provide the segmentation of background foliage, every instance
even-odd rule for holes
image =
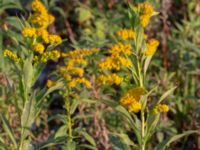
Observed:
[[[154,147],[165,138],[187,130],[200,130],[200,27],[200,1],[196,0],[157,0],[153,2],[160,14],[147,29],[147,34],[151,37],[157,37],[161,43],[158,50],[150,67],[150,75],[148,79],[149,88],[152,88],[155,83],[159,84],[158,95],[153,95],[150,100],[154,101],[165,91],[170,88],[176,86],[178,87],[173,94],[167,99],[170,106],[170,110],[167,114],[163,114],[160,122],[161,126],[151,142],[151,147]],[[114,0],[85,0],[81,1],[67,0],[42,0],[50,12],[56,17],[56,22],[48,28],[53,33],[57,33],[67,40],[59,47],[64,51],[75,48],[94,47],[104,49],[106,45],[112,44],[116,39],[115,35],[116,31],[122,28],[129,28],[128,11],[128,7],[126,1]],[[3,57],[2,50],[4,46],[16,48],[23,42],[19,32],[21,28],[20,21],[27,17],[30,12],[30,0],[0,0],[0,66],[0,71],[0,110],[1,114],[0,137],[0,144],[3,140],[7,144],[11,144],[9,136],[3,132],[9,128],[14,129],[12,134],[19,135],[18,129],[19,121],[17,118],[17,114],[15,101],[12,101],[10,95],[16,92],[15,82],[17,82],[12,70]],[[85,103],[81,103],[73,115],[77,133],[80,128],[86,131],[81,133],[79,144],[83,146],[78,149],[83,150],[84,144],[89,144],[99,149],[103,149],[107,150],[116,149],[128,150],[127,145],[135,145],[129,140],[136,138],[126,130],[120,116],[109,107],[100,103],[93,103],[85,99]],[[45,101],[45,105],[32,128],[34,143],[36,144],[44,142],[53,135],[53,138],[61,136],[65,128],[59,128],[63,123],[62,116],[65,112],[63,99],[57,90],[49,95]],[[177,141],[170,145],[169,149],[178,150],[185,150],[189,149],[194,150],[200,149],[200,135],[194,134]],[[57,66],[62,64],[62,58],[57,62],[49,61],[37,82],[35,86],[45,87],[47,79],[54,78],[53,74]],[[80,95],[88,94],[92,98],[97,99],[102,96],[98,89],[94,89],[90,94],[83,90]],[[93,72],[95,69],[91,64],[88,68],[88,72]],[[4,127],[1,122],[8,122],[11,126]],[[118,98],[119,92],[108,90],[108,97],[110,92],[114,92]],[[100,59],[103,52],[93,58],[94,59]],[[59,149],[62,144],[58,145],[54,147]],[[91,76],[91,82],[94,77]]]

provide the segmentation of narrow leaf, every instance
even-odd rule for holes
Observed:
[[[160,98],[158,102],[158,104],[162,102],[165,98],[171,94],[177,87],[176,86],[172,88],[164,93]]]
[[[4,129],[7,133],[13,143],[16,148],[17,146],[17,144],[15,139],[14,134],[11,127],[10,126],[8,120],[2,115],[1,114],[1,119],[3,123],[3,127]]]
[[[187,131],[181,134],[180,134],[173,136],[170,138],[164,141],[157,146],[156,150],[165,150],[165,148],[171,144],[173,142],[180,139],[181,138],[185,136],[187,136],[191,134],[197,133],[198,135],[199,132],[195,130],[189,130],[191,131]]]
[[[87,132],[83,131],[81,131],[81,133],[90,144],[96,147],[96,145],[95,140],[91,137],[93,136],[90,136]]]

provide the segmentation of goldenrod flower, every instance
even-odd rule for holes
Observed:
[[[76,49],[67,53],[62,53],[63,58],[64,57],[71,58],[81,58],[87,56],[88,56],[99,51],[100,50],[96,48],[92,48],[90,49]]]
[[[17,63],[21,62],[20,61],[20,57],[19,59],[18,56],[13,52],[11,50],[5,49],[4,54],[3,52],[4,57],[7,57],[11,59]]]
[[[43,41],[47,44],[49,43],[49,34],[47,30],[42,28],[40,28],[36,30],[36,33],[37,37],[41,37]]]
[[[131,55],[131,50],[132,48],[130,44],[126,44],[118,43],[114,45],[109,49],[108,53],[109,51],[110,56],[109,56],[100,62],[98,65],[101,70],[119,70],[124,67],[125,68],[127,68],[131,66],[132,64],[131,60],[128,58],[124,56],[128,56]]]
[[[115,70],[119,71],[120,69],[124,67],[127,68],[131,66],[132,64],[131,60],[127,58],[119,56],[118,57],[112,56],[113,57],[108,57],[100,62],[99,64],[99,68],[102,70]]]
[[[55,21],[55,17],[52,15],[48,15],[49,24],[51,24]]]
[[[62,38],[60,36],[56,35],[55,35],[51,34],[53,35],[49,35],[49,43],[52,44],[56,45],[62,43]]]
[[[140,22],[143,27],[146,27],[148,24],[151,17],[154,13],[154,9],[152,5],[150,3],[146,2],[140,4],[138,4],[138,8],[140,12],[141,16],[140,14]]]
[[[135,35],[135,32],[133,30],[129,29],[122,29],[118,31],[117,34],[118,36],[124,40],[133,39],[134,39]]]
[[[142,95],[146,94],[145,93],[144,89],[140,87],[136,87],[138,88],[134,88],[130,90],[122,97],[121,96],[120,103],[121,105],[127,108],[128,108],[129,112],[137,112],[141,110],[141,103],[140,105],[139,101]]]
[[[34,28],[29,28],[27,27],[22,30],[22,35],[25,37],[30,37],[31,38],[36,37],[36,29]]]
[[[141,15],[147,15],[152,16],[154,12],[155,12],[153,7],[152,4],[149,3],[149,2],[146,2],[138,4],[138,8],[140,12],[141,13],[143,14]]]
[[[49,19],[48,14],[42,14],[36,13],[32,15],[31,18],[31,22],[40,28],[47,28],[47,27],[49,24]]]
[[[137,113],[138,112],[141,110],[141,104],[138,102],[135,102],[131,103],[128,107],[128,111],[131,112]]]
[[[45,7],[40,1],[41,0],[33,0],[31,6],[32,6],[32,10],[36,12],[40,12],[41,13],[46,12],[46,8]]]
[[[143,27],[146,27],[148,25],[150,18],[150,16],[148,15],[143,15],[141,16],[140,17],[140,22]]]
[[[61,55],[59,50],[52,50],[51,53],[50,59],[55,60],[59,59]]]
[[[57,50],[51,50],[53,51],[48,51],[43,53],[41,58],[41,62],[42,62],[46,63],[49,59],[54,60],[56,60],[60,58],[60,56],[61,56],[59,51]]]
[[[113,56],[127,55],[127,56],[131,55],[131,51],[132,47],[131,44],[128,44],[118,43],[114,45],[109,49],[109,53]]]
[[[155,115],[156,114],[163,112],[168,112],[169,110],[169,109],[168,105],[164,104],[158,104],[154,109],[153,111]]]
[[[159,47],[159,43],[156,39],[152,39],[148,41],[145,51],[145,55],[147,56],[151,56],[156,52],[158,45]]]
[[[39,43],[32,45],[33,50],[38,53],[41,54],[43,53],[45,48],[43,44]]]
[[[73,66],[75,64],[83,65],[83,66],[87,65],[87,61],[83,58],[70,58],[67,64],[68,67]]]
[[[98,83],[105,85],[106,84],[113,85],[114,84],[119,85],[123,80],[123,78],[114,73],[113,74],[105,75],[100,75],[98,78]]]
[[[66,62],[64,63],[67,65],[59,69],[59,71],[62,77],[66,79],[70,88],[74,88],[78,85],[81,84],[87,87],[87,88],[91,88],[91,83],[85,78],[84,77],[84,68],[86,64],[87,66],[87,61],[84,57],[88,56],[98,51],[98,49],[94,48],[90,49],[76,49],[72,51],[68,52],[62,53],[61,54],[62,57],[66,58]]]
[[[69,83],[69,87],[73,88],[77,86],[78,84],[82,84],[86,86],[87,88],[91,88],[91,84],[87,79],[83,78],[75,78],[77,79],[72,79]]]
[[[51,80],[47,80],[47,87],[49,88],[53,86],[53,81]]]
[[[79,76],[79,77],[83,77],[84,71],[83,69],[79,67],[74,67],[76,68],[72,68],[70,71],[71,73]]]
[[[31,17],[31,22],[37,26],[44,29],[45,28],[47,28],[49,24],[53,23],[55,19],[52,15],[48,14],[48,12],[44,5],[38,0],[34,0],[32,3],[32,8],[34,12],[34,13]]]

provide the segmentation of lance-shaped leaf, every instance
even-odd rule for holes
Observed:
[[[199,134],[199,132],[195,130],[189,130],[191,131],[186,131],[181,134],[180,134],[173,136],[159,144],[158,145],[156,148],[156,150],[165,150],[167,147],[168,146],[173,142],[180,139],[181,138],[185,136],[189,136],[188,135],[196,133]]]
[[[88,133],[82,130],[80,134],[84,136],[87,141],[93,146],[96,147],[96,145],[95,141],[92,136],[88,134]]]
[[[8,135],[10,139],[13,143],[16,149],[17,145],[16,141],[14,135],[14,134],[11,127],[10,126],[8,120],[2,115],[1,114],[1,119],[3,124],[2,124],[4,129]]]
[[[25,94],[24,92],[25,101],[29,100],[28,99],[28,95],[32,86],[33,72],[32,59],[30,58],[31,59],[26,59],[24,64],[22,76],[22,82],[24,89]]]
[[[144,76],[146,76],[146,73],[149,65],[152,58],[152,56],[150,56],[146,58],[144,64]]]
[[[111,107],[117,111],[121,113],[121,114],[130,126],[134,131],[134,133],[135,133],[138,140],[138,142],[142,142],[140,141],[141,137],[140,139],[140,135],[139,131],[140,132],[136,125],[135,121],[133,119],[128,111],[123,107],[116,102],[111,100],[104,100],[106,99],[100,101],[106,104]]]
[[[176,86],[172,88],[165,92],[160,98],[158,102],[158,104],[162,102],[165,98],[171,94],[177,87]]]
[[[21,118],[22,134],[22,140],[27,137],[29,131],[33,122],[34,122],[35,116],[35,94],[33,93],[30,98],[30,99],[25,102],[25,105],[23,109]]]

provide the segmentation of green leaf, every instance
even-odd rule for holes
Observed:
[[[165,92],[160,98],[157,104],[161,103],[164,99],[172,93],[177,87],[176,86],[172,88]]]
[[[17,148],[17,144],[15,139],[14,134],[11,127],[10,126],[8,120],[2,115],[1,114],[1,118],[3,125],[3,127],[6,132],[10,138],[13,143],[15,147],[16,148]]]
[[[70,110],[70,114],[73,114],[80,103],[80,101],[78,100],[73,100],[71,106]]]
[[[155,132],[155,128],[156,128],[160,118],[160,115],[158,115],[150,114],[150,116],[147,120],[147,127],[148,127],[146,131],[147,132],[146,135],[146,139],[144,140],[149,141],[147,140],[151,138],[151,137]]]
[[[111,100],[104,99],[100,101],[106,104],[117,111],[121,113],[125,120],[127,120],[130,126],[134,131],[139,142],[141,142],[140,139],[140,135],[139,131],[140,132],[131,116],[129,112],[123,107],[116,102]]]
[[[81,21],[81,23],[88,20],[93,17],[93,16],[89,9],[82,7],[80,7],[76,9],[76,11],[78,14],[78,19],[80,23]]]
[[[9,24],[16,28],[16,29],[21,30],[22,28],[22,26],[19,18],[17,17],[7,17],[5,21]]]
[[[159,142],[162,142],[164,138],[164,133],[162,132],[158,132],[157,131],[156,136]]]
[[[127,134],[123,133],[118,133],[120,134],[116,133],[112,133],[113,135],[118,136],[123,143],[130,146],[133,146],[134,150],[137,149],[139,149],[139,147],[131,140]]]
[[[184,133],[173,136],[170,138],[166,140],[159,144],[156,148],[156,150],[165,150],[167,146],[168,146],[173,142],[180,139],[181,138],[185,136],[189,136],[188,135],[196,133],[199,134],[199,132],[195,130],[191,130],[189,131],[185,131]]]
[[[61,126],[55,134],[54,138],[65,137],[63,136],[67,137],[67,127],[68,126],[64,125],[62,126]]]
[[[30,140],[25,140],[23,143],[23,149],[26,150],[34,150],[34,149],[33,145],[32,145]]]
[[[114,150],[131,150],[131,148],[127,145],[122,142],[119,137],[114,136],[110,135],[110,141],[113,146]]]
[[[40,91],[38,95],[37,93],[36,99],[37,103],[36,102],[36,107],[37,111],[35,112],[37,112],[36,116],[39,114],[43,105],[42,106],[43,102],[43,101],[46,97],[48,95],[54,91],[57,90],[61,89],[63,87],[63,83],[61,82],[57,82],[57,84],[53,86],[46,91],[45,90],[45,89]]]
[[[144,64],[144,76],[146,76],[146,73],[149,65],[152,58],[152,56],[150,56],[146,58]]]
[[[2,72],[6,69],[4,69],[5,67],[4,59],[3,50],[4,46],[3,45],[3,32],[4,31],[0,30],[0,60],[1,62],[0,67],[2,68],[0,68]]]
[[[35,114],[36,113],[35,110],[35,94],[33,93],[30,98],[30,99],[25,102],[25,105],[22,112],[21,121],[21,125],[23,129],[22,130],[22,140],[27,137],[31,126],[34,121],[35,117],[36,117]]]
[[[10,9],[8,8],[15,9],[13,8],[23,10],[23,8],[20,2],[21,1],[11,0],[2,0],[4,1],[0,1],[1,5],[0,6],[0,13],[1,13],[6,9]]]
[[[87,132],[83,131],[82,130],[80,134],[84,136],[87,141],[92,145],[96,147],[96,145],[95,140],[91,137],[93,136],[90,136]]]
[[[22,81],[24,89],[24,96],[26,102],[28,100],[28,96],[31,89],[32,85],[33,72],[32,59],[26,59],[24,64],[22,77]]]
[[[64,85],[63,83],[58,81],[58,82],[55,83],[57,84],[51,87],[46,91],[44,91],[46,92],[42,91],[36,96],[37,104],[38,106],[40,104],[45,97],[54,91],[57,90],[61,89]]]
[[[23,72],[24,78],[24,83],[25,81],[24,85],[25,84],[27,88],[31,88],[32,83],[33,71],[32,60],[28,59],[27,59],[24,64]]]
[[[88,150],[97,150],[97,148],[93,146],[86,144],[81,144],[77,146],[80,148],[86,148]]]
[[[65,148],[63,149],[70,150],[76,150],[76,144],[73,140],[72,142],[68,142]]]
[[[55,138],[54,136],[50,136],[47,141],[41,143],[37,145],[36,146],[34,150],[41,150],[45,148],[54,146],[55,145],[64,143],[66,141],[66,137],[59,137]]]

